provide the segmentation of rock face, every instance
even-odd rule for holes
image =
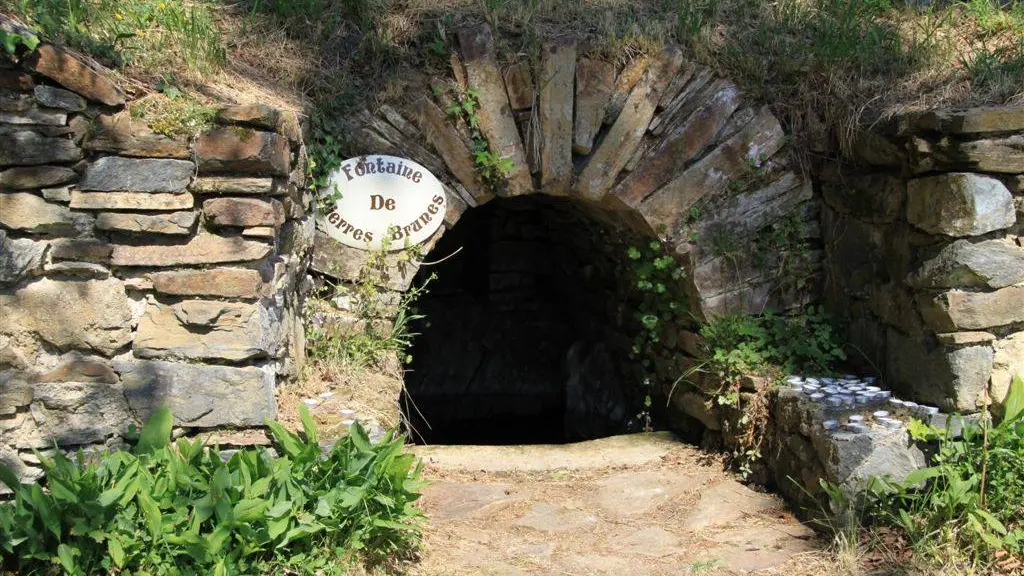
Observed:
[[[205,428],[220,426],[262,426],[266,419],[276,416],[276,405],[273,394],[274,377],[272,372],[253,367],[237,368],[222,366],[206,366],[159,361],[117,361],[113,368],[119,373],[127,403],[140,420],[145,420],[160,406],[169,406],[178,426]]]
[[[5,321],[0,328],[0,332],[8,334],[21,333],[37,336],[46,342],[62,349],[94,350],[109,356],[131,342],[132,316],[122,282],[114,279],[75,281],[40,279],[7,294],[0,294],[0,309],[5,310]]]
[[[946,246],[934,257],[925,261],[909,280],[913,286],[921,288],[942,288],[969,287],[997,289],[1024,282],[1024,249],[1009,241],[990,240],[974,243],[964,240],[959,240]]]
[[[971,412],[976,410],[989,381],[993,366],[993,351],[991,346],[983,345],[948,349],[942,346],[930,345],[917,338],[908,337],[891,328],[887,333],[888,353],[887,371],[900,387],[897,391],[926,403],[937,406],[945,411]]]
[[[973,236],[1010,227],[1014,224],[1016,218],[1010,193],[1002,182],[994,178],[968,173],[951,173],[912,180],[907,185],[907,220],[916,227],[931,233],[955,236]]]
[[[78,187],[84,191],[116,191],[176,193],[185,191],[195,170],[195,165],[189,161],[169,159],[138,159],[108,156],[91,163]]]
[[[277,354],[279,334],[277,315],[259,305],[197,300],[187,300],[171,306],[150,305],[140,321],[137,335],[134,342],[135,356],[146,358],[171,358],[240,361],[271,355]]]

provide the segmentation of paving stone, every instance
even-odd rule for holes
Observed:
[[[741,527],[715,535],[712,540],[714,544],[703,548],[702,555],[718,560],[733,573],[756,572],[776,568],[788,562],[795,556],[816,550],[810,542],[813,532],[807,529],[796,535],[781,533],[774,525],[760,527]]]
[[[251,304],[210,301],[188,300],[170,306],[150,303],[140,321],[133,345],[134,356],[142,358],[172,358],[196,360],[220,360],[239,361],[275,355],[280,339],[280,319],[261,306]]]
[[[424,502],[430,509],[431,515],[440,518],[457,519],[479,517],[485,514],[493,514],[496,510],[518,499],[511,492],[512,484],[490,484],[443,482],[430,483],[423,493]]]
[[[157,272],[150,275],[153,287],[158,292],[171,295],[190,296],[207,296],[227,298],[256,298],[262,295],[264,284],[259,270],[239,268],[211,268],[203,270],[190,270]]]
[[[188,211],[163,214],[140,214],[118,213],[111,212],[97,214],[96,227],[101,230],[167,235],[189,235],[196,220],[196,213]]]
[[[643,528],[630,528],[616,532],[605,541],[605,548],[623,554],[652,557],[658,558],[679,554],[684,551],[680,546],[680,538],[661,527],[651,526]]]
[[[125,102],[124,92],[102,71],[97,71],[70,53],[51,44],[43,43],[23,61],[24,66],[53,80],[65,87],[89,99],[110,106],[122,106]]]
[[[0,172],[0,189],[25,190],[31,190],[56,186],[75,181],[78,177],[77,173],[69,168],[58,166],[32,166],[11,168]]]
[[[280,135],[270,132],[263,132],[236,127],[211,130],[200,135],[195,144],[195,152],[201,174],[221,173],[231,173],[241,175],[266,176],[288,176],[290,169],[290,150],[287,140]]]
[[[769,158],[783,146],[785,135],[779,123],[767,108],[762,108],[752,122],[743,127],[741,131],[647,198],[640,206],[639,211],[652,229],[672,238],[676,238],[676,233],[689,215],[690,207],[703,198],[726,191],[731,181],[744,177],[752,162],[757,163]]]
[[[699,502],[687,513],[682,526],[689,530],[699,530],[732,524],[750,515],[762,515],[772,512],[782,510],[785,506],[783,502],[774,496],[755,491],[741,484],[728,481],[720,483],[701,493]]]
[[[44,234],[62,234],[73,233],[75,229],[76,217],[67,207],[59,204],[50,203],[41,197],[34,194],[20,192],[16,193],[0,193],[0,224],[10,229],[20,230],[26,232]]]
[[[540,63],[542,83],[540,89],[538,108],[541,135],[539,160],[542,190],[547,194],[562,195],[567,193],[573,173],[572,149],[573,127],[573,90],[576,60],[576,45],[568,42],[542,45]]]
[[[1007,240],[989,240],[973,243],[966,240],[958,240],[941,249],[935,256],[928,259],[907,279],[911,286],[919,288],[950,288],[959,287],[1000,288],[1024,282],[1024,249]]]
[[[79,281],[42,278],[22,286],[13,292],[0,295],[0,309],[5,310],[5,321],[0,324],[0,333],[33,333],[59,349],[94,350],[108,356],[131,342],[132,316],[122,283],[116,279]]]
[[[1024,321],[1024,286],[1009,286],[990,292],[967,292],[954,290],[935,295],[919,294],[918,301],[922,316],[927,324],[938,332],[951,332],[959,330],[979,330],[997,327]]]
[[[115,192],[85,192],[77,190],[71,190],[70,208],[93,210],[179,210],[192,208],[194,203],[193,195],[186,193]]]
[[[78,187],[83,191],[118,191],[164,193],[175,193],[184,192],[188,186],[195,170],[195,165],[189,161],[170,159],[140,159],[109,156],[98,159],[89,165]]]
[[[548,533],[561,533],[573,531],[588,526],[596,525],[599,521],[597,517],[581,510],[574,510],[561,507],[545,502],[539,502],[534,504],[524,516],[515,521],[515,525],[531,528],[538,531]]]
[[[86,100],[73,92],[46,85],[36,85],[33,91],[34,97],[39,104],[45,107],[61,109],[74,112],[84,111],[86,108]]]
[[[626,205],[634,207],[677,175],[685,165],[712,143],[715,137],[739,105],[741,98],[739,90],[728,81],[718,81],[712,94],[697,111],[678,127],[669,131],[660,145],[628,176],[613,190],[614,196]]]
[[[682,65],[682,56],[677,47],[669,47],[658,62],[650,66],[634,87],[622,110],[602,142],[589,158],[580,173],[575,186],[575,192],[587,200],[600,201],[612,187],[616,179],[637,148],[652,118],[661,93],[671,76]]]
[[[197,194],[243,194],[266,195],[278,195],[287,193],[286,186],[280,181],[272,178],[244,177],[240,178],[236,177],[201,176],[196,178],[190,187],[191,191]]]
[[[492,151],[513,163],[512,171],[506,177],[505,195],[513,196],[531,193],[534,187],[523,145],[511,111],[506,90],[494,56],[494,41],[490,27],[485,24],[462,27],[456,32],[469,86],[479,92],[479,106],[477,113],[480,129],[486,138]]]
[[[117,114],[101,114],[86,124],[82,139],[82,145],[86,150],[113,153],[123,156],[133,157],[187,159],[191,158],[188,137],[171,137],[153,132],[143,123],[137,120],[133,121],[129,112],[122,112]]]
[[[252,367],[235,367],[187,364],[164,361],[116,361],[113,368],[119,373],[124,389],[124,394],[132,411],[145,421],[159,406],[170,407],[176,425],[197,428],[263,426],[266,420],[276,417],[273,371]]]
[[[30,131],[16,131],[7,133],[0,133],[0,166],[20,166],[75,162],[82,159],[83,153],[72,141],[66,138],[55,137],[45,137]]]
[[[427,140],[439,153],[450,171],[475,200],[480,205],[492,198],[493,194],[479,183],[470,152],[455,129],[448,120],[444,112],[435,104],[424,98],[413,103],[412,108],[415,114],[415,118]]]
[[[169,266],[251,261],[259,260],[270,254],[274,248],[265,243],[234,237],[227,237],[208,234],[201,234],[194,237],[184,244],[172,245],[140,246],[116,245],[112,251],[111,263],[116,266]]]
[[[1012,226],[1016,219],[1011,194],[1002,182],[994,178],[971,173],[949,173],[910,180],[907,189],[907,220],[916,227],[931,233],[955,236],[974,236]]]
[[[623,472],[606,477],[597,483],[596,489],[587,495],[587,501],[605,513],[618,518],[631,517],[651,511],[673,500],[688,490],[699,488],[693,478],[685,476],[666,477],[654,472]]]
[[[577,65],[576,89],[574,102],[575,108],[575,120],[573,136],[573,152],[582,155],[588,155],[592,150],[595,138],[603,122],[606,108],[611,98],[615,83],[615,65],[607,61],[588,58],[580,58]]]
[[[238,124],[275,131],[279,123],[281,114],[278,109],[262,104],[246,104],[223,108],[217,112],[216,119],[220,123]]]
[[[266,226],[275,227],[283,223],[285,219],[283,207],[278,200],[264,200],[249,198],[215,198],[203,201],[203,209],[207,224],[213,226],[224,226],[243,227]]]

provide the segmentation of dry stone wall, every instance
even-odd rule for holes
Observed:
[[[826,298],[833,310],[849,319],[851,340],[863,353],[862,364],[878,366],[894,389],[904,397],[951,411],[974,412],[990,400],[997,408],[1006,397],[1012,374],[1024,374],[1024,169],[1024,106],[907,114],[872,131],[854,143],[855,164],[829,164],[820,171],[825,206],[822,219],[828,261]]]
[[[170,405],[178,427],[189,429],[260,426],[276,414],[275,386],[298,372],[305,352],[298,294],[312,242],[311,198],[303,193],[305,155],[298,115],[260,105],[233,106],[218,112],[217,127],[192,137],[170,137],[155,133],[126,109],[126,93],[104,71],[57,46],[45,44],[19,62],[0,60],[0,459],[29,479],[39,473],[32,450],[114,447],[158,406]]]

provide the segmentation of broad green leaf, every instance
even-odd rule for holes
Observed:
[[[122,546],[117,538],[110,538],[107,542],[108,553],[111,558],[117,567],[123,567],[125,554]]]
[[[162,514],[157,504],[149,494],[143,491],[138,493],[137,501],[144,516],[152,538],[155,544],[160,538],[162,530]]]
[[[136,454],[147,454],[166,447],[170,442],[173,424],[173,415],[168,407],[164,406],[157,409],[151,416],[143,428],[140,434],[139,440],[135,448]]]
[[[358,421],[355,421],[349,429],[350,436],[356,448],[363,452],[372,452],[372,446],[364,429]]]
[[[56,499],[72,503],[78,503],[78,496],[73,492],[63,483],[55,479],[49,479],[48,484],[51,495]]]
[[[1024,378],[1019,373],[1012,378],[1009,392],[1005,402],[1004,415],[1004,421],[1011,422],[1018,418],[1024,419]]]
[[[221,549],[231,535],[231,527],[227,524],[219,524],[208,537],[209,551],[213,554],[217,554]]]
[[[267,419],[266,424],[277,442],[284,451],[289,457],[294,458],[302,454],[302,449],[298,440],[294,435],[283,428],[280,424],[275,421]]]
[[[266,515],[271,518],[277,518],[290,511],[292,506],[291,501],[284,500],[277,503],[270,507],[266,511]]]
[[[282,534],[288,529],[290,522],[290,517],[286,516],[268,522],[268,535],[272,540],[275,539]]]
[[[60,564],[68,574],[78,574],[79,570],[75,558],[81,553],[77,548],[64,544],[58,544],[57,554],[58,560]]]
[[[7,486],[11,491],[16,491],[22,486],[16,474],[11,469],[0,463],[0,482]]]
[[[232,513],[233,517],[236,522],[250,522],[262,519],[267,506],[267,501],[263,499],[245,499],[239,501],[234,507]]]
[[[928,480],[936,477],[942,475],[942,469],[938,467],[930,467],[911,471],[905,478],[903,484],[906,486],[916,486]]]
[[[318,444],[317,431],[315,422],[309,412],[308,408],[303,404],[299,404],[299,411],[304,433],[306,437],[307,442],[311,444]]]

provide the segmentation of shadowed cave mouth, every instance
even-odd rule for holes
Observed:
[[[438,263],[422,267],[415,281],[419,286],[434,274],[417,306],[423,318],[413,323],[414,339],[401,402],[404,420],[411,438],[418,443],[447,444],[510,444],[561,443],[597,438],[639,430],[637,415],[642,409],[642,370],[629,358],[631,310],[624,296],[628,282],[619,271],[631,233],[625,227],[612,225],[609,215],[573,200],[539,195],[497,199],[465,213],[457,225],[444,235],[425,260]]]

